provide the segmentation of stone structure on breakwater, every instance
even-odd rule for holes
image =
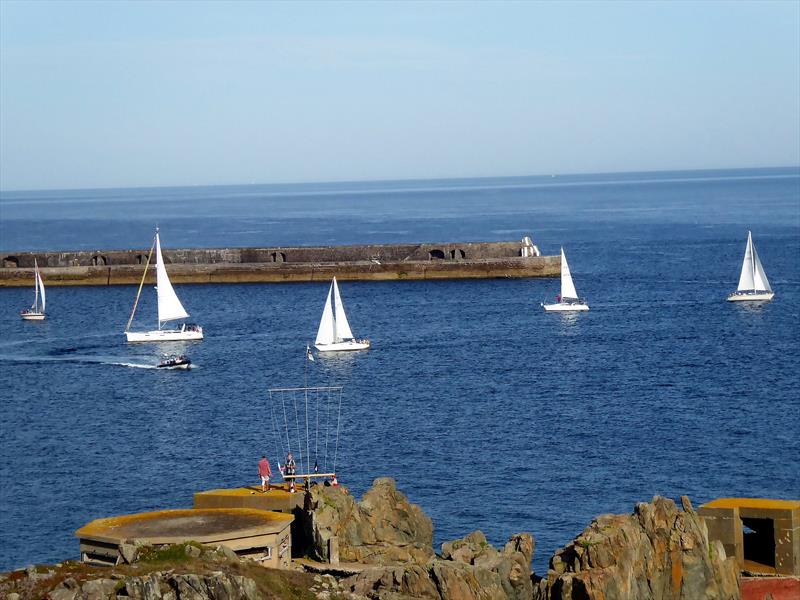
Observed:
[[[403,280],[520,277],[554,277],[560,275],[560,260],[558,256],[541,256],[537,247],[527,237],[517,242],[432,243],[313,247],[235,248],[211,249],[161,249],[173,283],[215,283],[288,282],[330,280],[334,275],[341,280]],[[34,260],[39,264],[46,285],[111,285],[138,284],[150,250],[131,250],[58,252],[6,252],[0,255],[0,286],[29,286],[33,277]],[[147,280],[155,281],[155,267],[151,264]]]

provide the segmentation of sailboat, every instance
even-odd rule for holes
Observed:
[[[141,282],[139,287],[130,318],[126,327],[125,334],[128,342],[156,342],[198,340],[203,340],[203,330],[199,325],[183,323],[179,329],[163,329],[164,325],[170,321],[184,319],[189,316],[177,296],[170,281],[165,267],[161,250],[159,230],[157,229]],[[155,248],[156,260],[156,265],[158,317],[158,329],[153,331],[139,332],[130,331],[131,326],[153,252]]]
[[[337,282],[335,276],[331,284],[324,308],[315,343],[315,347],[321,352],[330,351],[351,351],[369,349],[370,341],[366,339],[355,339],[350,328],[344,309]]]
[[[585,299],[579,299],[574,285],[564,251],[562,246],[561,251],[561,291],[556,303],[552,304],[541,304],[545,311],[563,312],[574,311],[588,311],[590,307],[586,303]]]
[[[35,296],[34,303],[30,308],[20,312],[21,318],[25,320],[40,321],[45,320],[45,302],[46,304],[45,288],[40,273],[36,259],[34,259],[35,265]],[[41,308],[39,305],[39,298],[41,295]]]
[[[730,294],[727,298],[728,301],[769,301],[774,297],[774,293],[771,288],[752,240],[751,231],[748,231],[747,243],[746,247],[737,291]]]

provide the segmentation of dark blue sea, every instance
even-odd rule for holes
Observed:
[[[299,426],[289,427],[289,443],[305,454],[305,398],[275,395],[270,403],[269,388],[301,386],[343,386],[339,428],[338,405],[310,402],[310,453],[326,434],[342,482],[360,496],[375,477],[390,475],[434,520],[436,544],[481,528],[493,543],[501,545],[513,532],[530,531],[538,540],[533,566],[542,573],[552,552],[569,541],[599,513],[630,511],[636,502],[688,494],[696,506],[718,496],[800,497],[800,168],[494,179],[2,193],[0,197],[0,247],[3,251],[148,248],[157,224],[164,248],[502,240],[530,236],[546,255],[565,249],[579,293],[589,299],[590,313],[560,316],[543,312],[538,303],[559,291],[557,279],[344,283],[340,287],[354,333],[372,339],[372,350],[348,356],[304,358],[314,339],[328,283],[175,286],[193,320],[205,326],[204,342],[163,346],[125,344],[123,333],[136,291],[135,286],[48,288],[48,321],[23,323],[16,314],[32,302],[33,289],[0,289],[0,570],[78,557],[78,544],[72,532],[93,518],[191,504],[194,491],[257,483],[256,461],[266,451],[273,462],[285,451],[286,427],[298,402]],[[748,229],[777,296],[771,303],[753,307],[724,302],[737,283]],[[152,369],[162,352],[185,351],[198,367],[188,373]],[[155,325],[155,292],[145,289],[137,317],[137,328]],[[280,400],[290,416],[272,423]]]

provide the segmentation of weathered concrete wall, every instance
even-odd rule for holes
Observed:
[[[334,276],[342,280],[405,280],[479,278],[555,277],[560,275],[560,257],[522,257],[521,242],[494,242],[490,243],[380,245],[325,247],[200,249],[162,250],[173,283],[211,283],[290,282],[329,280]],[[139,284],[149,251],[130,250],[126,251],[26,253],[5,253],[0,270],[0,287],[32,286],[34,258],[39,265],[46,285],[108,285]],[[155,281],[155,268],[150,264],[148,281]]]

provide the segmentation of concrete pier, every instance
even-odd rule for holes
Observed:
[[[556,277],[560,275],[560,258],[556,256],[541,256],[529,237],[517,242],[430,243],[318,247],[237,248],[162,250],[171,281],[178,284],[197,283],[228,283],[328,281],[335,275],[339,280],[403,280]],[[134,285],[140,282],[150,249],[126,250],[63,252],[5,252],[0,255],[0,287],[32,286],[34,261],[38,263],[46,285]],[[155,281],[155,268],[152,262],[146,280],[151,283]]]

